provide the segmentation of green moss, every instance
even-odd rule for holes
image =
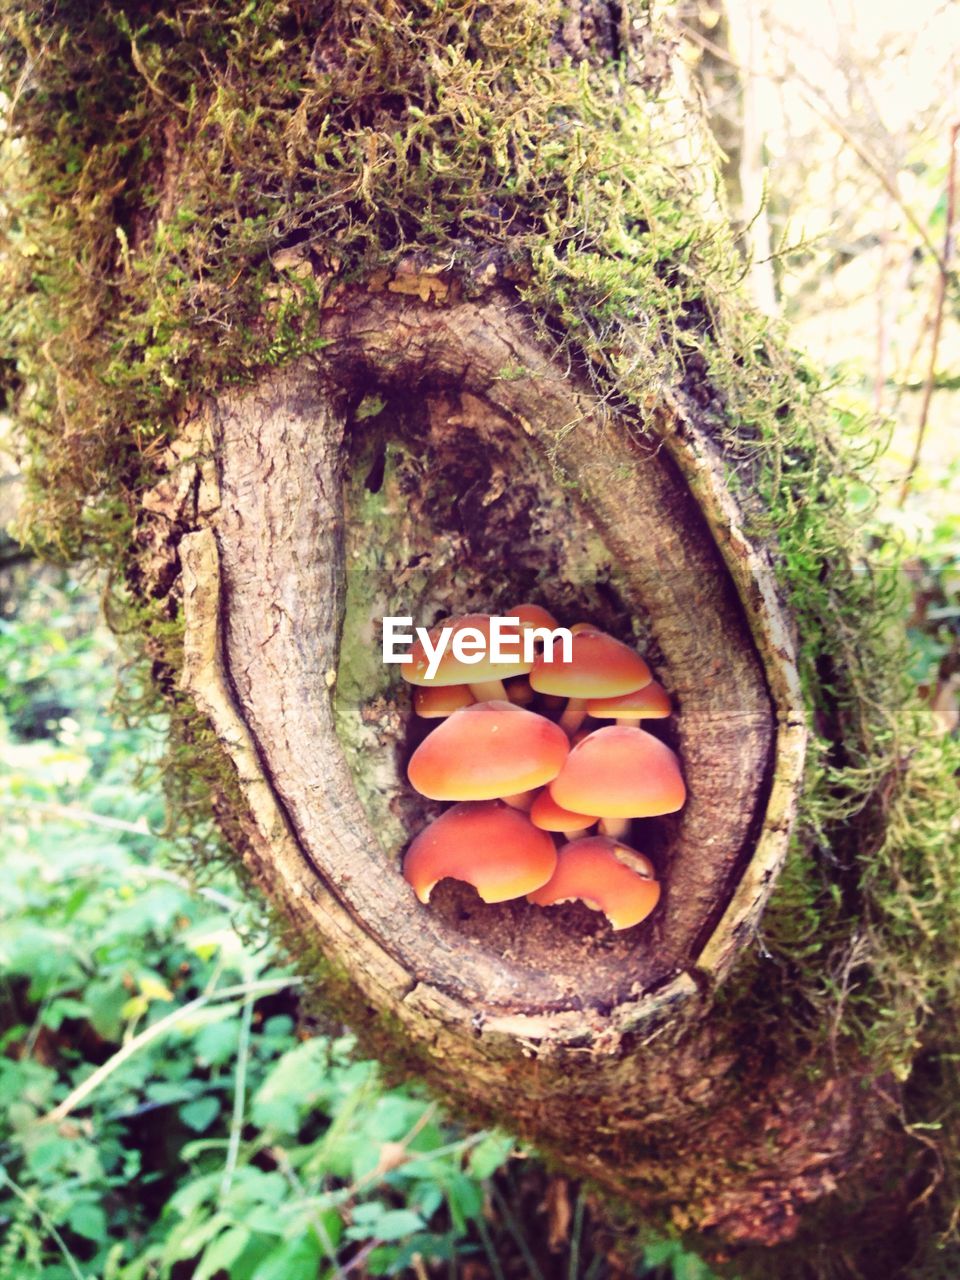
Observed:
[[[754,534],[776,548],[776,572],[798,625],[801,675],[815,737],[793,852],[763,923],[764,952],[742,964],[722,995],[734,1013],[768,1028],[780,1054],[819,1069],[865,1057],[910,1084],[920,1122],[949,1120],[947,1062],[957,1043],[960,871],[955,828],[957,747],[946,748],[904,678],[901,583],[895,562],[867,552],[849,503],[876,446],[869,428],[831,407],[818,380],[737,294],[740,265],[725,227],[705,215],[692,170],[673,165],[640,79],[555,58],[549,42],[562,6],[537,0],[508,0],[482,12],[467,0],[384,8],[381,1],[127,6],[82,3],[36,5],[0,2],[0,88],[11,103],[3,162],[7,205],[0,319],[5,378],[33,458],[32,536],[54,554],[96,556],[121,583],[130,570],[140,492],[154,479],[159,454],[198,395],[318,347],[319,284],[295,262],[306,253],[325,275],[352,282],[417,250],[468,266],[490,254],[506,267],[547,337],[561,345],[609,403],[640,425],[646,400],[666,381],[713,394],[717,431]],[[222,823],[241,801],[213,737],[177,694],[178,623],[161,600],[129,614],[154,665],[159,700],[174,713],[172,784],[183,824],[204,833],[212,799]],[[346,644],[338,678],[341,700],[370,691],[374,673],[349,665],[362,646]],[[348,600],[347,618],[365,618],[364,601]]]

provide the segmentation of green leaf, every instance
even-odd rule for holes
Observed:
[[[454,1224],[461,1233],[465,1231],[467,1222],[480,1217],[483,1210],[483,1193],[479,1184],[463,1174],[455,1173],[447,1182],[445,1187],[452,1220]]]
[[[123,1025],[122,1010],[127,998],[127,993],[119,979],[107,979],[90,984],[85,994],[91,1026],[104,1040],[115,1041],[119,1039]]]
[[[399,1240],[425,1228],[425,1223],[419,1214],[407,1209],[393,1210],[385,1209],[378,1201],[369,1204],[357,1206],[353,1213],[354,1223],[345,1233],[348,1239],[363,1240],[374,1238],[384,1242]]]
[[[272,1251],[254,1271],[251,1280],[294,1280],[294,1277],[316,1277],[322,1255],[319,1245],[313,1237],[307,1236],[293,1241],[286,1241],[277,1249]]]
[[[201,1132],[207,1129],[220,1112],[221,1106],[220,1100],[214,1096],[207,1095],[186,1104],[179,1109],[180,1118],[189,1128],[196,1132]]]
[[[497,1133],[489,1133],[471,1151],[468,1160],[468,1170],[471,1176],[482,1181],[491,1177],[509,1158],[515,1144],[512,1137]]]
[[[232,1264],[243,1251],[250,1239],[251,1234],[247,1228],[242,1226],[233,1226],[223,1233],[206,1248],[199,1264],[193,1275],[193,1280],[210,1280],[220,1269],[230,1273]]]
[[[98,1242],[106,1241],[108,1237],[107,1219],[104,1211],[99,1205],[89,1202],[81,1202],[74,1205],[68,1214],[67,1221],[72,1231],[87,1239]]]

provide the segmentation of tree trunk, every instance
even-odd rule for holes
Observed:
[[[873,706],[897,715],[899,693],[876,694],[872,670],[889,626],[845,580],[856,543],[835,496],[846,465],[811,384],[729,292],[736,261],[690,180],[700,127],[667,92],[669,41],[645,10],[591,3],[565,10],[521,3],[487,11],[337,5],[272,9],[251,34],[248,11],[145,19],[23,17],[6,28],[27,159],[82,212],[67,233],[103,267],[63,276],[57,336],[35,365],[29,373],[49,501],[40,514],[76,546],[91,528],[133,595],[157,685],[192,750],[178,786],[193,769],[234,850],[287,920],[286,937],[331,1002],[395,1070],[419,1074],[462,1115],[507,1126],[659,1227],[687,1231],[713,1258],[788,1274],[893,1274],[918,1246],[910,1208],[935,1181],[928,1149],[904,1130],[902,1084],[920,1047],[917,1010],[942,998],[939,980],[912,987],[870,1043],[862,1025],[890,994],[888,960],[911,948],[942,973],[937,927],[916,947],[885,917],[879,882],[925,883],[944,871],[946,818],[928,837],[941,850],[935,871],[889,830],[907,816],[915,746],[874,735]],[[438,808],[410,791],[404,771],[415,738],[408,690],[380,660],[379,619],[395,613],[430,623],[443,612],[504,609],[532,595],[571,623],[586,615],[643,649],[677,708],[666,732],[682,758],[690,797],[681,814],[644,823],[641,837],[665,887],[660,908],[644,926],[614,934],[585,906],[482,905],[470,888],[447,880],[422,907],[400,876],[404,846]],[[81,178],[68,166],[57,120],[89,149]],[[461,153],[501,169],[502,184],[478,189]],[[107,64],[116,77],[98,113],[83,99]],[[66,72],[50,58],[70,38]],[[803,825],[790,835],[806,787]]]

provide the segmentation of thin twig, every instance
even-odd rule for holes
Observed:
[[[98,814],[91,811],[72,806],[63,805],[52,802],[27,802],[14,799],[0,798],[0,808],[11,809],[27,813],[34,813],[60,818],[80,824],[91,825],[132,834],[148,836],[152,834],[143,819],[133,822]]]
[[[942,259],[938,259],[938,277],[935,315],[930,350],[930,356],[913,453],[899,492],[898,507],[904,507],[920,458],[927,427],[931,403],[936,381],[936,368],[949,282],[953,245],[953,229],[955,206],[957,140],[960,133],[960,121],[954,121],[950,130],[949,153],[946,194],[944,246]]]
[[[307,1190],[293,1166],[286,1152],[281,1146],[269,1147],[269,1153],[276,1162],[281,1172],[304,1205],[309,1201]],[[335,1263],[337,1259],[337,1251],[321,1217],[313,1211],[312,1205],[307,1205],[307,1219],[316,1232],[327,1259]]]
[[[245,998],[302,984],[302,979],[294,977],[264,979],[254,983],[241,983],[202,995],[173,1011],[135,1036],[90,1075],[55,1108],[37,1120],[37,1124],[55,1123],[64,1119],[122,1065],[144,1047],[162,1036],[174,1026],[210,1004],[238,998]]]
[[[476,1220],[477,1229],[492,1272],[495,1280],[506,1280],[504,1273],[496,1254],[492,1240],[481,1210]]]
[[[351,1258],[340,1267],[330,1276],[330,1280],[343,1280],[355,1268],[364,1262],[371,1252],[383,1242],[375,1238],[370,1241]]]
[[[246,1104],[246,1082],[253,1014],[253,1000],[246,1000],[242,1009],[234,1083],[234,1098],[227,1152],[220,1188],[221,1197],[225,1198],[231,1186],[238,1158]]]
[[[574,1214],[574,1219],[570,1247],[568,1266],[568,1280],[577,1280],[579,1271],[580,1249],[583,1228],[585,1204],[584,1194],[582,1188],[578,1193]]]
[[[544,1276],[538,1265],[519,1224],[510,1207],[508,1202],[493,1182],[491,1182],[491,1189],[494,1202],[503,1219],[509,1233],[515,1241],[527,1266],[531,1280],[544,1280]]]

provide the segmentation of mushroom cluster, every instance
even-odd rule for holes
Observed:
[[[575,900],[604,913],[615,931],[628,928],[645,920],[659,901],[660,887],[650,860],[628,845],[631,819],[675,812],[685,803],[685,788],[676,754],[637,722],[670,715],[670,701],[639,654],[591,624],[581,623],[570,629],[573,635],[569,661],[550,636],[540,642],[531,662],[463,664],[449,650],[430,678],[423,644],[416,643],[402,674],[415,688],[414,707],[418,716],[441,721],[415,749],[407,767],[410,784],[425,797],[454,803],[413,839],[404,858],[403,875],[425,905],[438,881],[448,877],[470,883],[487,904],[520,898],[544,907]],[[524,628],[555,630],[558,624],[542,606],[523,603],[508,612]],[[442,623],[456,631],[469,627],[489,636],[490,615],[471,614]],[[583,727],[587,717],[617,722],[600,727]],[[555,836],[566,841],[557,850]]]

